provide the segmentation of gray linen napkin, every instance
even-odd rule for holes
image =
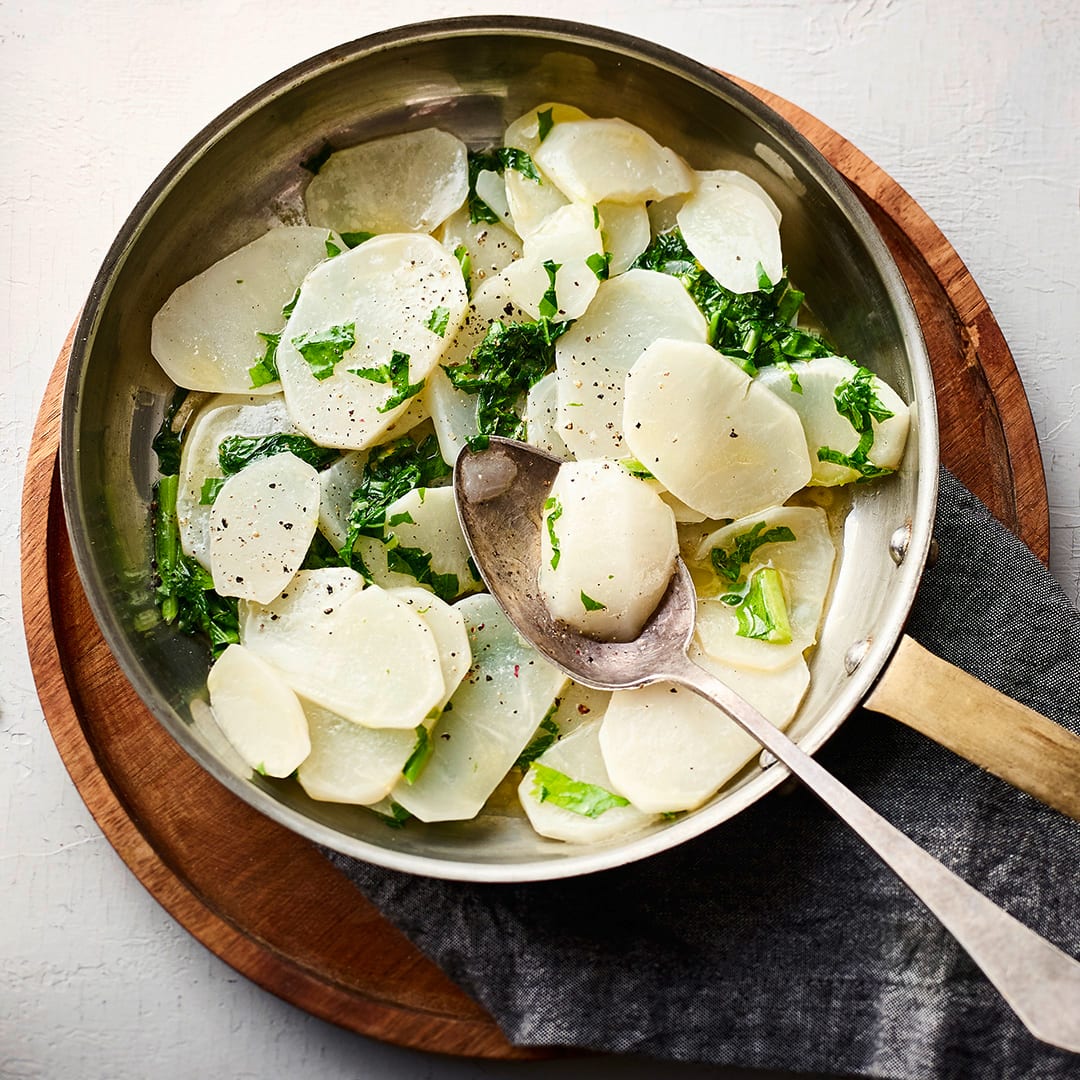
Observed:
[[[955,942],[859,840],[802,788],[772,794],[733,820],[672,851],[626,867],[568,881],[519,885],[472,885],[415,877],[330,855],[395,924],[491,1012],[511,1041],[740,1066],[891,1077],[1044,1078],[1080,1075],[1080,1058],[1050,1049],[1029,1035]],[[1080,826],[893,721],[859,711],[818,755],[820,760],[876,809],[975,886],[1072,955],[1080,953]],[[1080,616],[1045,568],[952,476],[944,471],[936,526],[941,558],[924,576],[908,629],[924,646],[1074,731],[1080,731]]]

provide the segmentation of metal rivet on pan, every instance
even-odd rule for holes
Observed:
[[[844,666],[845,672],[849,675],[853,674],[859,667],[869,650],[871,642],[870,639],[863,639],[852,644],[844,655]]]
[[[888,548],[890,556],[896,565],[901,565],[905,558],[910,544],[912,533],[912,526],[910,521],[895,530],[890,537]]]
[[[776,764],[778,759],[767,749],[763,749],[759,756],[759,767],[763,769],[767,769]]]

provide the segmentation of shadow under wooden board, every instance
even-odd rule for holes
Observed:
[[[443,1053],[510,1059],[551,1055],[512,1047],[486,1013],[392,927],[310,843],[257,813],[211,778],[158,725],[119,670],[93,619],[74,565],[63,514],[57,465],[61,390],[70,346],[69,338],[49,383],[30,450],[23,500],[22,537],[23,610],[30,657],[45,717],[74,783],[110,842],[150,893],[205,946],[254,982],[316,1016],[382,1041]],[[1045,563],[1050,543],[1047,492],[1030,409],[1011,354],[980,290],[946,239],[910,196],[846,140],[796,106],[744,83],[797,127],[846,178],[879,227],[907,282],[926,337],[937,386],[943,460]]]

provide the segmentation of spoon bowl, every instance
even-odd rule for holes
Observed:
[[[686,654],[693,632],[696,605],[694,587],[680,558],[665,594],[635,641],[607,642],[591,638],[552,618],[541,595],[538,580],[542,508],[561,463],[557,458],[522,443],[492,436],[484,450],[462,449],[454,468],[454,494],[462,528],[481,578],[519,632],[538,651],[576,681],[599,690],[630,690],[658,682],[676,682],[704,698],[756,739],[841,818],[870,846],[956,938],[1032,1033],[1055,1046],[1080,1053],[1080,1010],[1062,1009],[1063,1001],[1080,1001],[1080,964],[984,897],[885,820],[715,676],[690,660]]]

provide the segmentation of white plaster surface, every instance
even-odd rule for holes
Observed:
[[[303,0],[93,0],[1,0],[0,11],[0,471],[0,896],[0,1078],[385,1077],[397,1080],[572,1076],[647,1077],[659,1070],[642,1061],[606,1060],[526,1066],[449,1060],[387,1047],[329,1026],[277,1000],[233,972],[179,928],[125,869],[80,801],[44,725],[26,657],[19,599],[18,530],[20,484],[35,415],[52,363],[112,237],[144,188],[188,137],[240,95],[280,70],[334,44],[409,21],[461,14],[507,12],[583,19],[638,34],[750,79],[797,102],[845,135],[905,186],[945,231],[986,294],[1019,363],[1040,435],[1049,482],[1053,532],[1052,568],[1074,599],[1080,591],[1080,417],[1078,257],[1080,253],[1080,9],[1073,0],[597,0],[591,7],[566,0],[529,3]],[[661,1067],[675,1077],[737,1075],[698,1067]]]

